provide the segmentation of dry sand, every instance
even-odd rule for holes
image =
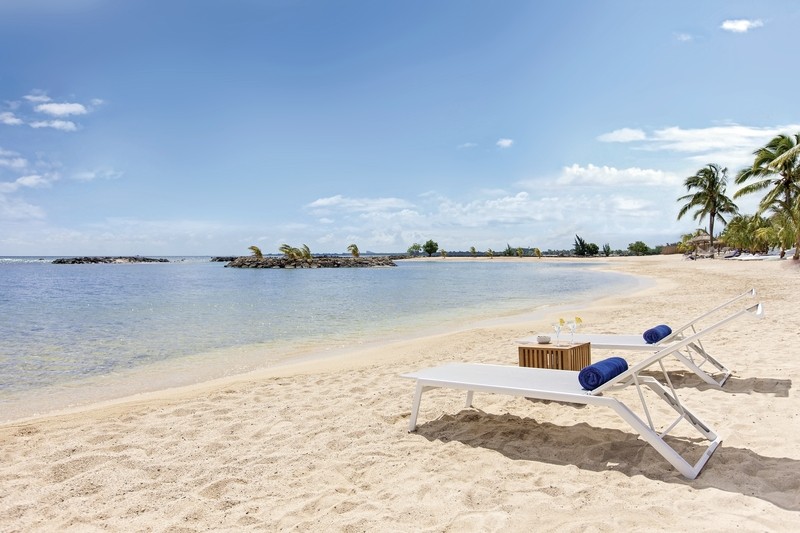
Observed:
[[[0,426],[0,531],[230,531],[253,530],[345,531],[551,531],[685,530],[796,531],[800,520],[800,430],[795,382],[800,379],[800,307],[796,304],[799,268],[790,261],[734,262],[719,260],[686,261],[673,256],[611,260],[609,269],[651,277],[656,283],[638,292],[592,302],[579,311],[587,332],[639,332],[659,322],[677,323],[753,286],[768,315],[764,320],[741,319],[706,341],[706,348],[735,371],[722,391],[709,387],[675,363],[668,366],[682,400],[725,438],[697,480],[687,481],[608,409],[555,404],[488,394],[475,394],[475,409],[464,409],[462,392],[434,390],[424,396],[417,433],[406,432],[414,383],[399,374],[450,361],[516,364],[518,337],[547,331],[555,316],[530,323],[508,323],[357,350],[333,360],[272,370],[187,389],[166,392],[84,410]],[[694,442],[681,448],[691,454]],[[594,360],[610,354],[594,352]]]

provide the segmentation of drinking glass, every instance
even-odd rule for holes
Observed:
[[[556,341],[555,345],[558,346],[560,345],[559,340],[560,333],[562,328],[562,324],[553,324],[552,326],[556,334]]]

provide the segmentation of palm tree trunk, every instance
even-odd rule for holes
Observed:
[[[714,219],[717,213],[712,212],[710,216],[709,227],[709,233],[710,251],[712,255],[712,259],[714,256],[714,237],[713,239],[714,231]]]
[[[800,260],[800,229],[799,227],[796,234],[795,251],[793,256],[793,260]]]

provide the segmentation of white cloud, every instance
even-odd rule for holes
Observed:
[[[487,227],[494,224],[513,225],[533,222],[542,219],[543,214],[547,212],[540,200],[533,200],[528,192],[523,191],[513,195],[506,195],[493,198],[473,200],[465,203],[445,198],[440,199],[433,213],[426,214],[425,218],[437,225],[467,227],[465,228]]]
[[[11,112],[2,112],[0,115],[0,123],[7,125],[19,125],[23,124],[23,120],[17,117]]]
[[[38,112],[47,114],[53,116],[60,117],[72,115],[82,115],[88,112],[84,105],[77,103],[44,103],[36,106],[35,109]]]
[[[730,124],[730,125],[693,129],[687,129],[672,127],[656,131],[652,133],[653,149],[666,150],[690,154],[689,160],[703,163],[714,162],[732,168],[752,163],[754,151],[761,147],[778,134],[793,134],[800,130],[800,125],[791,125],[768,128],[759,128]]]
[[[732,168],[752,163],[754,151],[779,134],[793,134],[800,131],[800,123],[774,127],[753,127],[733,124],[703,128],[687,129],[679,127],[669,127],[656,130],[647,135],[645,132],[621,134],[617,132],[638,132],[639,130],[625,128],[601,135],[598,139],[606,141],[617,138],[628,138],[628,142],[638,142],[638,149],[657,151],[670,151],[686,154],[687,161],[704,163],[713,162]]]
[[[639,198],[619,196],[615,196],[611,198],[611,204],[614,210],[629,213],[627,214],[634,213],[642,215],[651,216],[656,212],[653,208],[653,202],[645,199]]]
[[[108,169],[99,169],[101,170],[84,171],[75,173],[70,177],[74,180],[86,182],[93,181],[100,179],[105,179],[109,180],[121,178],[122,174],[121,172]]]
[[[670,127],[654,131],[651,138],[660,149],[664,149],[682,152],[699,152],[730,147],[747,145],[752,150],[758,147],[761,139],[770,138],[778,132],[774,129],[756,128],[731,124],[731,125],[692,129],[685,129],[678,127]]]
[[[397,198],[350,198],[339,195],[331,197],[318,199],[305,206],[317,213],[323,213],[334,211],[369,212],[405,209],[413,206],[408,201]]]
[[[44,92],[40,91],[33,91],[32,93],[23,97],[26,100],[32,103],[39,103],[50,102],[51,100]]]
[[[49,187],[53,181],[57,180],[58,176],[54,175],[48,176],[44,176],[36,174],[31,174],[19,178],[12,182],[0,182],[0,194],[5,194],[12,193],[24,187],[31,188],[40,188]]]
[[[22,171],[28,167],[28,161],[17,153],[0,148],[0,167],[4,167],[13,170]]]
[[[597,137],[598,140],[602,142],[623,142],[621,143],[645,140],[646,136],[645,132],[639,129],[626,128],[622,128],[608,133],[603,134]]]
[[[16,181],[21,186],[33,188],[49,187],[51,183],[51,179],[37,174],[32,174],[34,175],[29,175],[18,178]]]
[[[462,144],[457,147],[459,149],[468,149],[477,147],[477,143],[467,142]]]
[[[557,178],[556,183],[563,185],[617,186],[670,186],[680,183],[680,178],[670,173],[653,169],[645,169],[634,167],[619,169],[607,166],[597,166],[590,164],[585,167],[574,164],[568,167],[564,167],[561,175]]]
[[[679,33],[675,35],[676,40],[680,42],[689,42],[693,41],[693,36],[689,34],[683,33]]]
[[[745,33],[754,28],[762,27],[764,23],[760,20],[736,19],[732,19],[730,20],[725,20],[720,27],[722,30],[738,33]]]
[[[495,143],[498,147],[503,149],[510,148],[514,143],[513,139],[501,138]]]
[[[76,131],[77,129],[76,124],[70,121],[58,120],[53,120],[51,121],[39,121],[31,122],[30,126],[36,129],[43,128],[51,128],[63,131]]]
[[[44,211],[38,207],[16,199],[6,197],[0,194],[0,220],[22,220],[41,219],[45,218]]]

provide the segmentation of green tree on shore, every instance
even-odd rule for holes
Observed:
[[[414,256],[418,256],[422,251],[422,247],[423,246],[418,243],[414,243],[408,248],[407,253],[410,255]]]
[[[262,252],[258,246],[253,245],[248,248],[258,260],[263,258],[263,256]]]
[[[430,257],[437,252],[439,245],[434,241],[430,239],[423,245],[422,250],[428,254],[428,257]]]
[[[741,196],[758,192],[766,192],[760,202],[757,214],[762,214],[769,210],[776,214],[781,213],[793,223],[795,232],[794,242],[795,248],[793,259],[800,259],[800,199],[800,133],[791,136],[787,135],[777,135],[763,147],[755,151],[753,165],[738,172],[735,182],[746,185],[734,194],[735,199]]]
[[[356,244],[350,244],[347,249],[351,253],[354,258],[359,258],[360,254],[358,247]]]
[[[650,250],[646,243],[642,241],[638,241],[629,244],[628,247],[629,252],[636,256],[643,255],[649,255]]]
[[[580,256],[584,256],[588,255],[588,247],[587,243],[584,239],[577,235],[576,234],[574,244],[574,249],[575,255]]]
[[[725,224],[724,214],[730,214],[734,215],[738,213],[738,208],[726,194],[727,180],[727,168],[714,164],[709,164],[697,171],[695,175],[687,177],[684,184],[689,193],[677,199],[686,202],[681,208],[677,216],[678,221],[691,210],[697,208],[694,214],[694,220],[700,220],[708,215],[709,221],[709,229],[710,247],[713,251],[714,239],[714,225],[717,220]]]

